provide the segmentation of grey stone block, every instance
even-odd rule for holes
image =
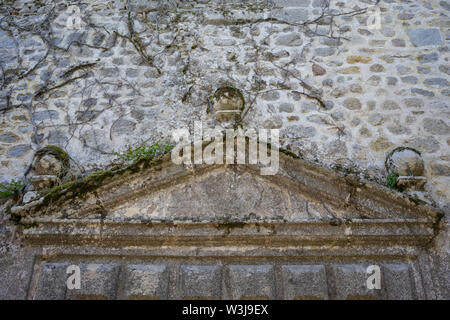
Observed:
[[[1,134],[0,137],[0,142],[8,143],[12,143],[17,141],[18,139],[19,141],[19,137],[13,133],[7,133],[5,134]]]
[[[119,270],[119,266],[115,264],[81,264],[80,267],[81,289],[77,289],[67,290],[66,299],[114,299],[116,298]]]
[[[183,298],[187,298],[192,299],[192,298],[209,299],[221,299],[221,287],[222,279],[220,266],[191,266],[185,265],[181,267],[181,281],[183,296]]]
[[[334,291],[335,295],[334,298],[340,300],[355,300],[366,299],[375,300],[381,298],[381,290],[373,289],[368,289],[366,281],[370,275],[366,273],[366,266],[361,264],[349,264],[347,265],[343,265],[333,266],[331,269],[334,282]]]
[[[52,119],[58,119],[59,117],[58,111],[50,110],[48,111],[42,111],[33,113],[33,119],[36,121],[42,121]]]
[[[17,145],[10,149],[10,150],[8,153],[9,156],[14,157],[19,157],[23,155],[28,152],[31,148],[30,145]]]
[[[383,283],[386,287],[385,290],[388,296],[388,299],[399,300],[409,300],[414,298],[413,285],[410,273],[410,266],[407,264],[388,264],[382,266],[382,275],[384,279]]]
[[[404,76],[406,77],[401,77],[402,82],[408,84],[417,84],[418,80],[418,78],[414,76]]]
[[[169,275],[167,265],[158,265],[132,264],[125,267],[125,285],[124,292],[125,298],[132,299],[168,299],[168,289]]]
[[[415,93],[423,96],[429,97],[433,97],[436,95],[433,92],[426,90],[418,88],[412,88],[411,91],[411,93]]]
[[[334,54],[336,50],[335,48],[331,47],[319,47],[314,49],[314,54],[320,56],[324,57],[326,56],[330,56]]]
[[[130,0],[129,3],[130,10],[133,11],[138,12],[152,10],[157,8],[161,5],[162,1],[152,0],[151,1],[147,0]],[[171,0],[173,1],[167,1],[168,4],[171,4],[176,1]],[[119,0],[120,4],[121,0]]]
[[[114,136],[128,135],[133,133],[136,127],[136,123],[133,121],[125,119],[118,119],[113,125],[111,129],[111,134]]]
[[[65,298],[67,287],[66,283],[68,275],[66,274],[66,270],[69,265],[68,263],[45,263],[42,268],[42,270],[39,275],[39,278],[35,295],[34,299],[41,300],[61,300]]]
[[[282,267],[282,273],[284,292],[284,299],[327,299],[328,297],[326,275],[324,265],[286,265]]]
[[[439,60],[439,56],[438,53],[434,52],[432,53],[426,54],[422,54],[418,56],[418,58],[419,62],[423,64],[428,63],[434,62]]]
[[[440,45],[442,44],[442,39],[438,28],[431,28],[429,29],[412,29],[408,30],[408,35],[411,42],[414,46],[418,46],[419,47],[421,46]]]
[[[231,296],[232,299],[275,299],[274,284],[274,273],[273,266],[269,265],[231,265],[229,269]]]
[[[312,0],[275,0],[274,2],[275,6],[290,7],[307,7],[310,5],[311,1]]]
[[[443,119],[438,119],[426,118],[423,120],[423,124],[425,131],[430,133],[434,135],[446,135],[450,132],[450,128]]]
[[[424,80],[424,84],[429,86],[440,87],[440,88],[447,87],[449,86],[449,82],[446,79],[442,78],[429,78]]]
[[[306,9],[292,8],[289,9],[276,9],[272,11],[272,17],[281,20],[291,23],[303,23],[308,19],[309,15],[309,11]]]
[[[292,113],[294,110],[294,105],[290,103],[282,103],[279,107],[279,111],[281,112]]]
[[[276,44],[282,46],[298,46],[302,45],[303,42],[299,33],[289,33],[289,34],[278,37],[276,41]]]

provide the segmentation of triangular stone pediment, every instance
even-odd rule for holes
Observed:
[[[127,237],[151,239],[172,237],[202,241],[202,234],[208,239],[238,231],[236,241],[249,237],[288,234],[291,240],[296,239],[296,234],[303,239],[350,238],[359,233],[360,238],[380,237],[397,235],[411,240],[428,241],[433,235],[432,225],[439,219],[439,212],[426,205],[418,204],[401,194],[375,184],[359,180],[354,176],[347,176],[294,157],[280,153],[279,170],[276,175],[261,175],[259,165],[198,165],[190,166],[173,164],[168,155],[157,161],[143,161],[123,170],[115,172],[105,172],[58,190],[58,194],[42,198],[33,204],[12,209],[23,216],[23,221],[40,227],[24,232],[32,238],[58,235],[70,238],[84,234],[94,239],[123,239]]]
[[[245,220],[289,221],[302,220],[377,219],[434,219],[438,214],[433,208],[415,202],[404,195],[367,181],[363,181],[354,175],[344,175],[334,171],[288,155],[281,154],[279,171],[273,175],[261,175],[261,165],[178,165],[171,163],[169,155],[155,161],[142,161],[122,170],[113,170],[96,173],[89,177],[60,187],[31,204],[16,208],[15,211],[23,216],[51,216],[57,218],[73,218],[100,215],[107,218],[122,220],[188,220],[192,221]]]

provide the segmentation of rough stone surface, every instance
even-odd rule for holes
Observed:
[[[369,28],[368,23],[374,1],[264,0],[238,1],[153,1],[131,0],[128,9],[123,1],[88,0],[80,4],[81,26],[75,27],[66,2],[20,0],[3,2],[0,11],[0,184],[21,179],[26,185],[16,199],[0,199],[0,265],[0,298],[161,298],[232,297],[349,298],[449,299],[448,229],[450,144],[449,119],[449,60],[448,5],[446,1],[380,1],[376,5],[383,14],[380,29]],[[184,259],[190,253],[171,247],[182,259],[153,259],[151,252],[143,250],[144,260],[133,260],[123,251],[124,264],[115,261],[113,247],[97,252],[101,258],[97,262],[83,258],[83,271],[89,274],[84,292],[75,294],[51,287],[70,262],[61,258],[66,254],[85,257],[84,247],[77,252],[61,247],[59,258],[32,262],[37,252],[43,252],[39,244],[20,244],[25,229],[10,222],[10,207],[25,204],[34,207],[31,191],[42,183],[44,188],[66,183],[124,164],[120,154],[159,142],[175,143],[172,136],[173,130],[186,128],[193,134],[193,121],[202,121],[203,128],[226,129],[231,121],[236,128],[280,129],[280,146],[304,160],[386,186],[385,158],[397,147],[409,147],[419,151],[423,160],[424,190],[408,194],[410,201],[431,203],[445,214],[441,221],[430,223],[436,234],[423,254],[407,252],[415,243],[396,252],[389,246],[383,246],[383,255],[355,241],[355,248],[345,247],[340,257],[332,261],[328,250],[321,259],[312,261],[291,254],[282,243],[280,253],[297,258],[281,262],[265,251],[257,253],[266,260],[248,259],[253,253],[236,246],[228,256],[211,249],[218,257],[209,261]],[[304,182],[290,185],[283,179],[295,173],[294,165],[268,183],[259,176],[241,175],[232,172],[210,173],[204,181],[194,166],[188,181],[165,193],[149,188],[148,198],[129,197],[129,202],[106,212],[103,201],[120,198],[121,191],[99,201],[94,194],[76,200],[73,207],[56,209],[57,217],[84,216],[74,209],[90,205],[86,218],[101,219],[108,215],[126,224],[115,231],[145,234],[124,222],[159,219],[161,206],[169,216],[178,212],[185,219],[200,219],[211,222],[211,213],[222,218],[235,211],[240,220],[252,217],[282,221],[280,210],[300,219],[328,216],[335,223],[326,208],[336,215],[358,197],[357,187],[348,192],[350,196],[323,207],[314,194],[288,199],[291,192],[305,185],[311,188],[310,172],[301,172]],[[38,175],[32,165],[36,152],[46,145],[57,145],[70,155],[70,168],[58,178],[59,171],[42,167]],[[391,253],[399,260],[382,259],[382,273],[391,285],[378,294],[361,290],[359,282],[369,257],[386,257]],[[214,95],[222,87],[237,88],[244,100],[236,100],[240,117],[217,117]],[[232,286],[246,274],[255,282],[239,289]],[[236,240],[231,235],[239,230],[222,226],[231,236],[218,244],[226,246]],[[92,229],[86,225],[81,234],[102,230],[103,225],[93,221]],[[387,215],[379,215],[383,218],[402,217],[402,205]],[[350,217],[373,218],[373,211],[361,215],[356,208]],[[365,198],[376,207],[392,201]],[[364,257],[345,259],[349,252],[366,252]],[[321,231],[306,228],[298,233],[320,235]],[[409,237],[385,241],[394,247]],[[34,267],[41,270],[43,283],[39,285]],[[287,239],[295,244],[298,238],[285,230]],[[62,225],[60,230],[76,230],[75,224]],[[130,189],[139,188],[125,179],[121,182]],[[203,281],[204,287],[195,289],[194,281]],[[308,289],[298,281],[299,277],[307,279]],[[249,262],[244,263],[231,259],[233,255]],[[345,284],[345,288],[334,287],[337,282]],[[396,232],[412,226],[402,225]],[[124,279],[129,279],[129,287],[124,286]],[[198,244],[198,253],[206,249]],[[332,184],[328,179],[321,187]]]
[[[436,135],[445,135],[449,134],[450,130],[450,128],[446,123],[445,121],[441,119],[437,119],[425,118],[424,121],[424,127],[425,131]]]
[[[38,193],[33,191],[28,191],[30,192],[25,193],[23,197],[23,203],[25,203],[25,204],[30,202],[39,196],[39,194]]]
[[[314,75],[316,76],[320,76],[325,74],[326,72],[326,70],[324,68],[317,64],[313,64],[312,69]]]
[[[46,154],[41,157],[38,157],[35,161],[33,165],[34,171],[35,169],[36,174],[41,175],[56,175],[56,176],[60,175],[63,170],[63,165],[59,159],[58,160],[55,156],[48,154]]]
[[[223,87],[218,89],[214,95],[214,110],[216,114],[216,119],[221,122],[228,121],[236,121],[240,120],[240,116],[244,108],[245,103],[244,98],[242,94],[238,89],[230,87]]]
[[[353,18],[337,16],[333,19],[348,40],[315,36],[290,23],[296,18],[296,22],[316,19],[321,3],[313,1],[280,3],[281,8],[272,10],[262,1],[218,6],[216,2],[186,2],[182,9],[175,4],[160,7],[159,3],[131,5],[131,19],[145,49],[141,51],[125,38],[118,38],[101,30],[112,30],[122,35],[129,34],[126,11],[113,9],[105,2],[90,0],[81,11],[81,15],[89,15],[100,29],[82,23],[80,30],[71,30],[65,23],[68,17],[65,5],[59,6],[51,25],[56,44],[68,49],[46,57],[25,77],[16,79],[13,72],[7,71],[5,85],[0,100],[0,109],[7,108],[0,132],[0,174],[6,179],[19,178],[33,155],[31,151],[50,143],[63,147],[84,172],[93,170],[115,161],[114,153],[141,146],[144,141],[171,140],[171,130],[192,125],[187,122],[198,119],[213,127],[214,112],[208,108],[208,100],[220,86],[233,86],[241,91],[246,102],[243,126],[278,128],[293,126],[314,128],[315,133],[330,132],[330,126],[353,128],[355,122],[347,114],[348,110],[362,112],[357,115],[361,127],[372,128],[364,106],[375,97],[379,100],[377,113],[389,120],[393,110],[402,111],[404,119],[414,117],[416,121],[408,124],[409,132],[395,130],[389,121],[376,125],[384,128],[379,137],[334,132],[347,147],[347,159],[362,172],[377,168],[374,178],[382,182],[385,149],[373,148],[371,157],[364,157],[350,146],[355,144],[369,146],[379,139],[394,147],[401,145],[399,134],[408,137],[406,144],[422,137],[424,118],[442,120],[439,109],[429,106],[446,105],[446,52],[434,45],[414,47],[428,42],[445,44],[444,31],[429,21],[423,24],[418,9],[442,21],[441,6],[434,8],[404,3],[401,10],[392,2],[379,3],[382,11],[394,13],[384,18],[379,33],[366,29],[364,15],[357,15]],[[42,58],[47,44],[37,35],[22,34],[26,50],[19,56],[24,65],[19,67],[16,45],[23,40],[13,38],[13,33],[2,32],[4,70],[29,69]],[[317,119],[323,107],[317,101],[298,94],[304,90],[310,95],[321,91],[321,99],[329,112],[320,117],[326,121],[311,121],[294,113],[303,110],[280,107],[278,115],[267,111],[269,105],[295,104],[299,98],[316,106],[311,119]],[[307,137],[306,144],[315,145],[314,154],[303,152],[306,156],[328,166],[337,164],[325,146],[336,138],[322,133]],[[336,14],[352,10],[361,3],[330,1],[330,7]],[[35,8],[33,15],[38,21],[50,7],[44,2],[30,4]],[[284,148],[305,135],[301,131],[282,142]],[[165,19],[160,21],[158,30],[153,29],[158,10],[166,10]],[[439,149],[432,157],[445,157],[446,149],[439,139]],[[327,32],[328,23],[325,19],[318,24],[317,33]],[[429,179],[429,190],[433,193],[441,182]],[[263,22],[262,17],[280,17],[280,23]],[[26,105],[32,99],[31,114],[25,107],[11,108],[7,106]],[[402,110],[405,99],[422,99],[422,103],[411,100],[405,105],[412,110]],[[143,7],[155,13],[145,16],[140,14]],[[26,88],[35,88],[42,91],[38,96]],[[19,19],[21,6],[11,3],[11,10],[17,6]],[[371,31],[361,39],[360,30]],[[447,202],[435,192],[436,201]],[[383,101],[394,101],[385,106]]]
[[[356,98],[347,98],[344,102],[344,106],[348,109],[353,110],[357,110],[361,109],[361,102]]]

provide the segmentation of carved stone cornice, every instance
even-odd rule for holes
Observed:
[[[46,203],[43,199],[20,208],[23,222],[33,227],[24,230],[25,238],[35,243],[82,243],[160,245],[259,245],[287,246],[295,244],[312,244],[317,245],[333,242],[341,244],[401,244],[426,245],[434,236],[434,227],[442,214],[431,206],[414,202],[405,195],[367,181],[360,180],[355,175],[345,175],[281,153],[278,175],[260,176],[258,165],[197,165],[189,167],[173,164],[167,156],[152,166],[143,162],[137,167],[103,178],[102,183],[93,187],[88,180],[76,188],[70,187]]]

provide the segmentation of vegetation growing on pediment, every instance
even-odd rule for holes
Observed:
[[[132,161],[142,157],[153,157],[161,155],[170,151],[174,148],[172,145],[165,143],[156,143],[151,146],[143,146],[133,150],[130,146],[127,152],[121,153],[116,152],[115,155],[124,161]]]
[[[25,186],[21,180],[11,180],[11,181],[5,184],[0,183],[0,199],[4,199],[17,197],[19,193],[24,187]]]
[[[386,178],[386,185],[390,188],[396,190],[397,190],[397,185],[399,174],[395,173],[390,173]]]
[[[130,150],[126,153],[122,154],[116,153],[120,158],[126,162],[122,165],[117,165],[107,169],[93,172],[84,177],[58,185],[49,190],[46,194],[42,196],[42,201],[37,205],[36,209],[43,207],[59,199],[65,195],[72,198],[77,197],[82,197],[104,184],[105,180],[118,175],[129,173],[134,173],[147,168],[155,168],[162,163],[164,156],[172,150],[173,146],[163,142],[161,143],[156,143],[148,147],[141,147],[134,150]]]

